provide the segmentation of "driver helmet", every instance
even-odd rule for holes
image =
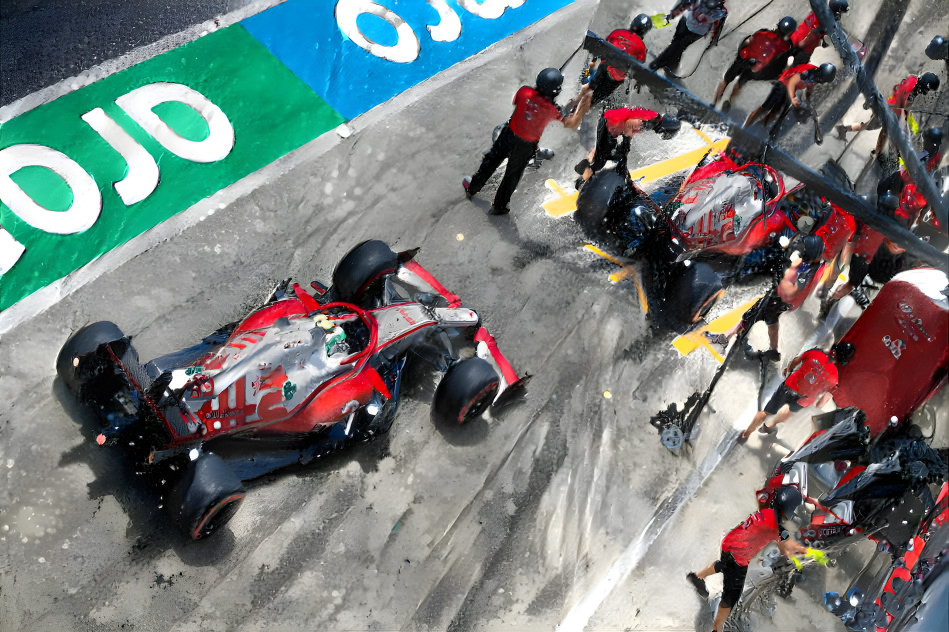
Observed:
[[[836,75],[836,67],[831,62],[825,62],[818,67],[818,83],[828,83],[833,81]]]
[[[779,524],[785,521],[790,520],[794,517],[797,511],[803,505],[803,497],[798,487],[791,485],[783,485],[776,490],[772,503],[772,509],[775,511]]]
[[[630,31],[642,37],[648,32],[649,32],[653,25],[651,20],[648,15],[641,13],[633,19],[630,25]]]
[[[835,19],[839,20],[842,13],[848,12],[849,8],[848,0],[830,0],[829,5],[830,10],[833,12]]]
[[[917,92],[921,94],[926,94],[930,91],[939,89],[940,82],[938,76],[931,72],[926,72],[919,77],[914,92]]]
[[[845,366],[852,358],[855,352],[855,346],[849,342],[839,342],[832,347],[831,354],[834,356],[835,362],[838,366]]]
[[[797,22],[793,17],[787,16],[778,21],[777,30],[784,36],[791,35],[797,28]]]
[[[546,68],[538,74],[536,81],[536,90],[552,101],[560,93],[563,81],[563,75],[557,68]]]

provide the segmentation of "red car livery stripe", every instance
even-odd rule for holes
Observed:
[[[444,298],[448,301],[450,307],[454,308],[462,305],[460,297],[449,291],[429,272],[414,260],[411,260],[403,264],[404,267],[421,278],[434,289]]]

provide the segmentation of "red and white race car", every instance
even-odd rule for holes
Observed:
[[[797,230],[792,220],[780,205],[786,193],[781,176],[770,166],[754,162],[737,162],[728,154],[721,153],[702,162],[684,181],[676,195],[661,206],[633,183],[621,160],[617,168],[599,171],[580,189],[574,218],[586,235],[612,252],[641,266],[644,291],[649,313],[665,326],[679,330],[687,328],[703,318],[722,294],[722,278],[706,261],[698,260],[707,255],[744,255],[777,242],[782,233],[793,234]]]
[[[444,374],[435,391],[432,412],[437,423],[456,426],[479,418],[489,407],[501,405],[523,389],[529,376],[519,378],[482,325],[480,317],[413,259],[416,251],[396,253],[381,241],[367,241],[351,250],[336,267],[331,288],[313,282],[314,295],[296,284],[282,283],[263,306],[211,335],[197,345],[141,364],[130,339],[112,322],[96,322],[75,332],[66,342],[57,359],[57,373],[67,387],[98,415],[95,443],[117,447],[130,455],[138,471],[153,478],[174,520],[195,540],[213,532],[229,519],[245,495],[241,482],[292,464],[305,463],[347,445],[387,432],[393,422],[407,363],[420,358]]]

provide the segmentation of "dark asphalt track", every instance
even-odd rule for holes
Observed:
[[[170,35],[252,4],[253,0],[3,0],[0,4],[0,106],[6,105],[31,93]]]

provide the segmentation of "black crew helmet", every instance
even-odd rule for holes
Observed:
[[[941,128],[935,127],[929,127],[923,133],[923,146],[930,158],[936,156],[941,148],[943,139],[943,132]]]
[[[652,21],[648,15],[641,13],[633,19],[630,25],[630,31],[637,34],[641,37],[651,30],[652,26],[653,26]]]
[[[833,12],[835,19],[839,19],[841,14],[849,11],[849,5],[847,0],[829,0],[829,9]]]
[[[940,83],[938,76],[934,73],[930,72],[926,72],[919,76],[915,90],[916,91],[922,94],[927,94],[930,90],[938,90]]]
[[[891,191],[884,191],[882,194],[878,195],[877,202],[877,208],[888,217],[893,217],[896,210],[900,205],[900,200],[898,196]]]
[[[536,88],[542,95],[552,100],[560,93],[563,81],[563,75],[557,68],[546,68],[538,74],[536,81]]]
[[[777,29],[781,34],[785,35],[789,35],[793,33],[797,28],[797,23],[794,17],[786,16],[780,20],[777,25]]]
[[[828,83],[833,81],[836,76],[837,71],[835,65],[829,62],[825,62],[818,67],[818,79],[820,83]]]
[[[835,362],[838,366],[844,366],[853,358],[856,348],[851,342],[839,342],[832,347],[831,351],[834,356]]]
[[[786,520],[793,518],[796,512],[801,506],[803,502],[803,497],[800,490],[795,485],[783,485],[776,490],[772,503],[772,508],[776,512],[779,523]]]
[[[654,125],[654,130],[660,135],[663,140],[668,140],[674,137],[681,129],[681,123],[677,116],[671,114],[657,115]]]
[[[936,35],[927,46],[924,53],[931,59],[936,61],[941,60],[945,60],[949,61],[949,42],[942,36]]]

